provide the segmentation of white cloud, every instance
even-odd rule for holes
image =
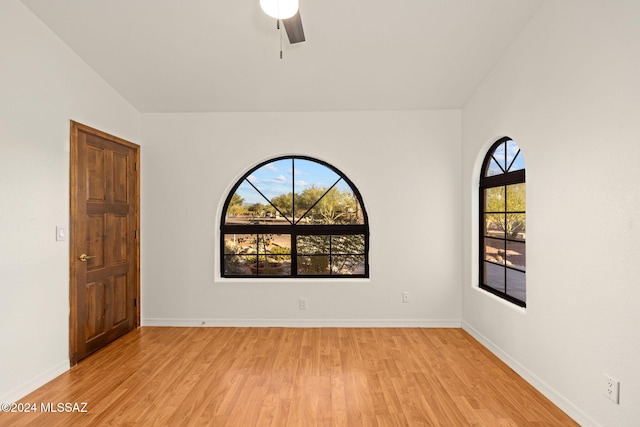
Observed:
[[[283,184],[287,182],[287,180],[285,176],[284,175],[280,175],[272,179],[265,179],[264,182],[268,183],[279,184]]]

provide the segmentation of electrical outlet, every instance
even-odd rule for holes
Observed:
[[[402,295],[402,302],[405,303],[409,303],[410,301],[410,296],[409,292],[403,292]]]
[[[302,310],[307,310],[308,308],[308,299],[306,298],[300,298],[299,301],[299,309]]]
[[[618,404],[619,402],[619,392],[620,382],[612,378],[605,374],[606,386],[604,390],[604,395],[608,398],[614,402]]]

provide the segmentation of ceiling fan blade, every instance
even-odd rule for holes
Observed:
[[[291,44],[297,43],[305,41],[305,37],[301,19],[299,10],[293,17],[283,20],[284,26],[288,37]]]

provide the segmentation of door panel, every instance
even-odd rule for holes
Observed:
[[[139,326],[139,243],[137,237],[139,226],[139,173],[136,168],[139,161],[139,146],[72,121],[71,130],[71,223],[70,262],[71,274],[70,297],[71,306],[70,325],[70,359],[73,364],[117,338]]]
[[[115,277],[114,276],[113,285],[114,317],[113,321],[114,325],[118,325],[128,320],[127,317],[126,302],[128,299],[128,283],[130,278],[125,274]]]
[[[127,173],[129,170],[128,157],[118,153],[114,153],[113,164],[114,168],[113,175],[114,180],[113,191],[113,199],[114,203],[119,203],[128,204],[128,194],[129,196],[128,187]]]
[[[82,252],[88,254],[94,257],[86,261],[86,267],[88,271],[104,268],[104,261],[105,243],[104,239],[106,228],[104,215],[88,215],[86,225],[87,240],[86,247],[86,252]]]
[[[105,168],[105,151],[99,147],[93,146],[87,146],[86,151],[87,151],[86,168],[84,171],[86,176],[87,186],[86,190],[87,200],[92,201],[101,202],[105,200],[105,187],[106,183]],[[81,136],[82,142],[86,144],[86,139]]]
[[[112,236],[113,240],[111,247],[113,248],[112,263],[114,265],[125,263],[128,261],[127,257],[128,247],[127,243],[129,240],[128,227],[128,216],[124,215],[110,215],[107,217],[109,222],[108,231],[109,235]]]
[[[99,282],[87,283],[86,288],[86,324],[85,339],[89,341],[94,338],[100,336],[104,331],[104,308],[106,301],[106,285],[104,281]]]

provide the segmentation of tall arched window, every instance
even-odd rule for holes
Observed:
[[[236,183],[226,199],[221,220],[221,276],[234,278],[243,277],[322,277],[326,278],[345,277],[369,277],[368,249],[369,245],[369,233],[367,215],[359,192],[348,178],[333,166],[312,158],[300,156],[286,156],[267,161],[250,170]]]
[[[526,307],[526,201],[525,166],[523,155],[515,142],[505,136],[493,144],[484,159],[480,179],[479,201],[480,223],[480,287],[520,306]]]

